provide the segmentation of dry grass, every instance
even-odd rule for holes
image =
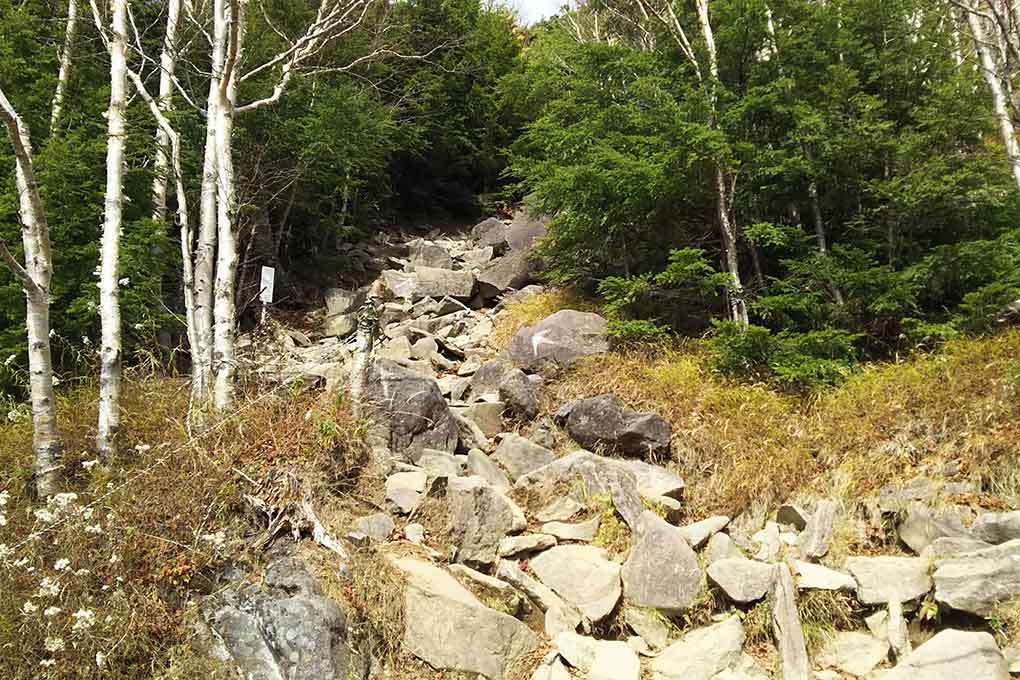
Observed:
[[[220,421],[206,434],[190,441],[183,418],[189,400],[185,381],[152,377],[125,383],[119,454],[107,470],[91,464],[96,412],[96,391],[86,386],[59,395],[58,416],[65,447],[66,494],[61,502],[39,503],[30,496],[31,423],[23,420],[0,427],[0,493],[6,492],[5,526],[0,526],[0,544],[15,548],[0,568],[0,676],[12,680],[44,678],[167,678],[216,677],[214,665],[194,653],[189,622],[197,596],[213,587],[216,572],[223,563],[256,563],[260,556],[249,549],[260,522],[242,501],[242,492],[265,497],[273,489],[258,483],[280,468],[302,479],[325,479],[317,493],[348,485],[350,467],[363,455],[357,428],[343,407],[317,396],[266,393],[241,403],[241,414]],[[49,530],[54,518],[64,521]]]
[[[813,654],[819,650],[835,632],[857,630],[864,613],[854,595],[839,591],[812,590],[800,593],[797,603],[797,607],[809,654]]]
[[[404,633],[405,581],[404,577],[385,554],[373,548],[357,551],[352,557],[350,566],[352,578],[345,599],[353,609],[355,619],[349,622],[357,632],[358,637],[368,644],[372,654],[390,663],[398,663]]]

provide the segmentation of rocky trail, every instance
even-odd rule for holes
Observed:
[[[986,512],[968,502],[977,489],[953,470],[920,478],[867,499],[797,498],[764,514],[749,510],[738,516],[688,517],[684,505],[685,484],[670,463],[671,425],[657,414],[634,411],[614,395],[593,395],[546,409],[542,387],[575,361],[609,351],[604,318],[566,309],[516,333],[507,350],[494,346],[493,327],[508,302],[535,293],[530,247],[545,225],[519,214],[510,225],[490,218],[465,234],[376,239],[351,256],[368,269],[383,264],[372,286],[329,292],[314,333],[281,328],[272,352],[251,344],[249,368],[263,378],[319,384],[330,391],[360,384],[374,462],[386,474],[374,502],[381,510],[350,518],[349,526],[329,527],[344,553],[371,552],[399,577],[385,586],[403,607],[396,624],[402,653],[421,664],[417,675],[399,672],[355,643],[341,605],[328,598],[294,551],[273,552],[259,582],[233,586],[203,604],[202,619],[218,656],[254,680],[347,680],[351,678],[488,678],[492,680],[755,680],[764,679],[1001,680],[1020,670],[1020,650],[999,648],[987,619],[1020,594],[1020,512]],[[847,528],[886,527],[888,551],[837,557],[833,548]],[[817,646],[803,617],[806,602],[838,604],[848,614]],[[374,575],[351,573],[365,563],[332,557],[344,578],[371,579]]]

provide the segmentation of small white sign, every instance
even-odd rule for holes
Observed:
[[[266,266],[261,267],[260,300],[265,304],[269,305],[273,303],[275,276],[275,268]]]

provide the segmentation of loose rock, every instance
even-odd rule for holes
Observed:
[[[750,603],[763,598],[770,588],[775,575],[773,566],[768,564],[743,558],[717,560],[708,566],[707,572],[709,580],[721,589],[729,599],[739,603]]]
[[[548,586],[568,603],[577,607],[584,616],[593,622],[598,622],[610,614],[619,600],[621,593],[620,567],[609,559],[607,553],[600,548],[584,545],[561,545],[550,549],[533,558],[530,563],[532,570],[541,582]]]
[[[690,607],[702,590],[702,576],[697,557],[678,528],[671,525],[650,511],[645,511],[641,516],[630,552],[622,570],[623,585],[628,602],[636,606],[657,609],[669,614],[676,614],[684,611]]]
[[[611,393],[594,397],[570,402],[559,409],[556,414],[556,420],[578,444],[587,448],[593,448],[600,445],[609,446],[627,454],[639,456],[658,456],[667,453],[670,444],[671,428],[666,420],[654,413],[637,412],[627,407],[619,398]]]
[[[784,680],[810,680],[810,666],[796,602],[796,592],[789,568],[784,563],[774,566],[774,577],[770,593],[770,599],[773,635],[776,641],[782,663]]]
[[[809,560],[823,557],[827,552],[832,539],[834,522],[838,506],[836,502],[831,500],[820,500],[817,505],[815,510],[800,537],[800,550],[802,558]]]
[[[609,348],[606,332],[607,321],[599,315],[571,310],[562,310],[547,317],[533,326],[521,328],[511,340],[509,355],[514,364],[526,370],[539,371],[550,371],[569,366],[584,357],[605,353]]]
[[[1009,676],[1005,661],[992,636],[987,633],[948,629],[940,632],[904,658],[893,669],[882,676],[882,680],[1007,680]]]
[[[723,622],[689,632],[682,639],[666,648],[660,655],[651,661],[652,680],[710,680],[719,673],[734,666],[740,661],[745,635],[744,629],[738,617],[732,616]]]
[[[496,563],[499,543],[507,534],[521,531],[526,528],[526,520],[522,511],[511,500],[478,477],[459,477],[448,480],[447,497],[450,519],[451,537],[456,548],[455,560],[473,566],[487,567]]]
[[[858,599],[865,605],[885,605],[891,600],[906,602],[920,598],[932,588],[932,580],[928,573],[928,563],[920,558],[880,556],[876,557],[851,557],[846,562],[846,567],[858,583],[857,591]]]
[[[531,442],[523,437],[512,433],[506,433],[491,458],[498,463],[508,472],[511,479],[515,480],[552,462],[556,458],[552,452]]]

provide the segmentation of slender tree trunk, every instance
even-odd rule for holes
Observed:
[[[57,84],[52,102],[50,122],[50,135],[56,134],[63,111],[63,104],[70,75],[73,53],[73,46],[77,30],[77,0],[69,0],[64,42],[61,53]]]
[[[1020,152],[1009,110],[1009,106],[986,35],[982,22],[982,18],[972,11],[965,12],[970,26],[976,50],[982,66],[981,70],[992,94],[994,110],[999,123],[1000,132],[1011,171],[1017,186],[1020,187]]]
[[[238,252],[236,226],[236,187],[232,151],[234,112],[236,101],[236,70],[241,51],[243,36],[243,6],[240,0],[215,0],[214,7],[219,22],[216,28],[218,41],[222,40],[227,45],[223,74],[219,89],[216,117],[216,153],[218,176],[217,191],[217,252],[214,300],[214,343],[213,348],[214,404],[217,409],[222,410],[230,407],[234,401],[236,368],[235,347],[235,292],[238,262]]]
[[[167,7],[168,14],[163,46],[160,61],[160,79],[157,100],[161,111],[165,113],[172,110],[173,77],[176,65],[177,30],[181,4],[181,0],[169,0]],[[153,201],[153,218],[158,221],[166,220],[167,194],[170,161],[169,156],[169,139],[165,130],[160,125],[156,133],[156,150],[154,162]]]
[[[112,0],[112,21],[110,41],[111,66],[110,71],[111,92],[108,113],[107,179],[104,222],[101,249],[100,281],[101,359],[99,414],[96,441],[97,451],[101,460],[109,461],[115,452],[115,438],[120,422],[121,362],[122,354],[119,297],[119,253],[122,224],[126,94],[127,84],[126,68],[127,0]]]
[[[14,151],[25,264],[23,268],[13,257],[0,239],[0,255],[12,268],[22,285],[26,295],[28,356],[30,379],[29,383],[33,417],[35,482],[38,495],[45,498],[58,492],[61,480],[61,465],[62,443],[57,426],[50,341],[49,303],[52,259],[48,225],[39,191],[31,156],[31,143],[28,129],[0,88],[0,117],[4,122]]]

